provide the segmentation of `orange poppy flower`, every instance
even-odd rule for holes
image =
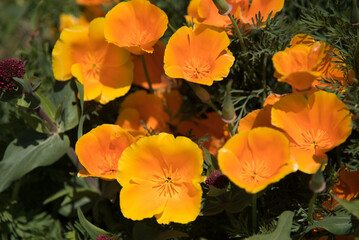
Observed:
[[[148,53],[144,53],[143,56],[145,60],[147,69],[148,69],[149,78],[151,82],[153,89],[158,90],[163,90],[166,88],[171,86],[169,78],[165,75],[163,65],[164,65],[163,61],[164,57],[165,45],[162,41],[158,41],[154,47],[154,51],[152,54]],[[133,83],[147,89],[149,88],[141,59],[141,57],[136,55],[132,55],[132,59],[134,63],[134,74]]]
[[[85,101],[94,100],[104,104],[118,97],[126,94],[131,86],[133,75],[133,64],[130,58],[129,52],[112,44],[107,43],[103,36],[104,18],[97,18],[90,23],[89,28],[82,26],[75,26],[68,29],[64,29],[60,36],[60,38],[56,43],[52,53],[52,65],[55,79],[63,81],[76,77],[78,81],[84,85],[84,97]]]
[[[270,18],[273,18],[277,12],[281,11],[284,5],[284,0],[252,0],[250,6],[249,4],[250,0],[242,0],[242,6],[244,5],[244,7],[239,7],[237,9],[235,15],[239,20],[240,18],[240,23],[244,25],[252,25],[252,19],[253,19],[255,23],[256,18],[256,14],[257,16],[260,12],[261,17],[263,17],[263,21],[266,21],[270,13],[272,13]]]
[[[106,17],[105,36],[107,41],[115,44],[121,47],[125,47],[129,51],[134,54],[139,55],[145,52],[150,53],[154,51],[153,47],[158,40],[162,37],[167,28],[168,20],[167,15],[159,8],[146,0],[133,0],[126,2],[122,2],[118,4],[107,13]]]
[[[320,41],[316,41],[312,36],[305,34],[298,34],[292,38],[290,45],[293,46],[300,44],[303,44],[310,47],[317,42],[319,42],[324,45],[324,56],[318,67],[317,66],[317,71],[321,73],[321,76],[316,79],[312,84],[312,86],[317,87],[328,87],[333,90],[332,84],[321,81],[322,77],[326,79],[331,79],[334,83],[338,83],[342,86],[347,86],[352,83],[355,77],[354,71],[349,69],[344,70],[345,65],[339,57],[336,57],[341,55],[339,51],[335,48],[331,47],[330,45]]]
[[[227,48],[230,42],[226,33],[218,31],[203,25],[200,25],[193,28],[186,27],[182,27],[173,34],[169,40],[165,51],[164,64],[165,73],[170,77],[175,78],[182,78],[188,81],[200,84],[208,85],[212,85],[214,81],[220,81],[228,75],[231,67],[235,60],[231,52]]]
[[[141,220],[145,218],[156,217],[158,223],[163,224],[174,222],[185,224],[196,219],[200,211],[201,203],[202,191],[200,183],[203,180],[201,176],[203,160],[201,151],[196,144],[186,137],[178,137],[165,133],[142,138],[125,150],[122,155],[118,165],[117,179],[123,188],[120,193],[120,204],[121,210],[124,216],[133,220]]]
[[[351,133],[352,127],[351,116],[348,108],[335,94],[322,91],[316,91],[307,98],[302,95],[287,95],[274,104],[271,114],[273,125],[280,128],[285,131],[291,143],[291,150],[292,154],[299,166],[299,170],[309,174],[313,174],[319,169],[321,162],[327,160],[326,152],[339,145],[344,142]]]
[[[81,170],[78,175],[81,177],[89,177],[87,176],[99,177],[108,180],[112,180],[116,179],[116,173],[118,169],[118,163],[123,151],[135,141],[132,135],[127,132],[127,131],[116,125],[104,124],[93,129],[89,132],[83,135],[77,142],[75,147],[75,151],[81,163],[85,169]]]
[[[164,111],[161,99],[155,95],[147,93],[143,90],[137,91],[127,96],[121,104],[118,116],[115,124],[116,124],[127,130],[132,134],[137,137],[142,136],[146,134],[146,130],[142,124],[141,121],[146,125],[148,129],[152,129],[156,131],[166,131],[168,127],[167,128],[166,122],[168,119],[168,115]]]
[[[272,58],[275,69],[276,70],[275,75],[280,82],[286,82],[291,85],[294,89],[301,90],[305,90],[311,87],[312,83],[319,77],[323,74],[319,70],[318,72],[318,67],[325,56],[324,51],[326,44],[321,42],[317,42],[310,46],[302,44],[295,45],[282,51],[276,53]]]
[[[207,149],[212,155],[216,156],[219,149],[223,146],[225,142],[228,138],[228,134],[225,128],[226,124],[218,113],[214,112],[206,113],[206,118],[195,118],[180,122],[177,128],[178,132],[182,135],[186,135],[190,132],[195,139],[199,139],[203,137],[207,137],[210,139],[207,141],[203,141],[203,147]]]
[[[263,127],[259,127],[254,129],[241,132],[235,135],[219,150],[218,157],[218,163],[221,170],[230,180],[238,186],[244,189],[249,193],[256,193],[264,189],[270,184],[278,181],[288,174],[297,170],[297,164],[291,159],[289,145],[289,141],[282,132],[269,128]]]

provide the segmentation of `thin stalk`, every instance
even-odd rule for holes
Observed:
[[[240,42],[240,44],[242,52],[243,52],[247,49],[246,48],[244,44],[244,41],[242,37],[242,35],[239,28],[237,23],[234,18],[231,14],[228,14],[229,17],[235,29],[235,33]]]
[[[257,217],[257,194],[252,194],[252,234],[255,234],[256,233],[257,225],[257,220],[256,215]]]
[[[314,205],[315,202],[317,197],[317,193],[313,193],[313,195],[311,199],[310,199],[308,211],[308,221],[311,223],[313,223],[313,219]]]
[[[52,135],[53,134],[57,132],[57,126],[55,124],[49,117],[41,107],[42,106],[40,106],[36,108],[35,111],[41,119],[48,123],[50,127],[50,131]]]
[[[221,116],[222,116],[222,112],[214,105],[212,101],[210,101],[206,103]]]
[[[172,32],[173,33],[177,32],[176,31],[176,30],[169,22],[168,25],[169,28]]]
[[[148,72],[145,60],[143,54],[140,55],[142,63],[144,70],[144,71],[146,78],[149,88],[150,93],[153,93],[154,92],[152,86]]]
[[[262,74],[262,78],[263,94],[263,104],[266,98],[266,89],[267,85],[266,80],[266,75],[267,61],[267,57],[268,56],[264,55],[263,64]]]

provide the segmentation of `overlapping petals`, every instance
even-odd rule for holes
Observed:
[[[133,75],[133,64],[130,58],[130,53],[125,50],[114,45],[107,43],[103,35],[104,23],[104,18],[97,18],[91,22],[89,28],[82,26],[76,26],[66,29],[61,33],[60,38],[56,43],[52,53],[52,65],[55,79],[62,81],[68,80],[75,76],[84,86],[84,98],[86,101],[91,100],[96,100],[103,104],[127,93],[131,86]]]
[[[171,222],[183,223],[187,223],[196,219],[200,211],[202,191],[200,186],[203,160],[201,151],[196,144],[186,137],[179,137],[175,138],[172,134],[161,133],[160,134],[142,138],[125,150],[122,155],[118,167],[117,180],[123,187],[120,193],[120,204],[121,210],[124,216],[133,220],[140,220],[155,216],[159,224],[167,224]]]
[[[318,170],[322,161],[326,161],[326,152],[344,142],[351,133],[352,125],[349,109],[343,102],[339,100],[335,94],[322,91],[317,91],[307,98],[302,95],[289,95],[284,97],[273,105],[272,112],[272,124],[284,130],[289,138],[291,143],[291,152],[298,164],[301,171],[312,174]]]
[[[149,94],[142,90],[143,91],[137,91],[127,96],[121,104],[116,122],[116,124],[120,126],[125,129],[129,130],[133,135],[137,137],[142,136],[146,134],[146,130],[143,124],[150,130],[159,131],[166,131],[167,129],[166,121],[168,120],[168,116],[165,112],[162,103],[161,99],[155,95]]]
[[[188,81],[200,84],[208,85],[212,85],[214,81],[219,81],[226,77],[229,73],[230,69],[234,62],[234,58],[231,52],[227,48],[230,42],[227,34],[202,25],[200,25],[193,28],[183,26],[175,32],[169,40],[165,51],[164,64],[165,73],[170,77],[175,78],[182,78]]]
[[[278,181],[288,174],[297,170],[297,166],[290,154],[289,141],[282,132],[269,128],[263,127],[259,127],[254,129],[242,131],[234,136],[219,150],[218,157],[218,164],[223,173],[234,183],[240,187],[245,189],[248,193],[256,193],[264,189],[270,184]]]
[[[121,2],[109,11],[106,16],[105,36],[107,41],[121,47],[124,47],[132,53],[138,55],[145,52],[150,53],[154,51],[153,47],[158,40],[162,37],[167,28],[168,20],[167,15],[160,9],[146,0],[132,0],[127,2]]]
[[[287,48],[283,51],[277,52],[272,58],[274,66],[276,70],[275,75],[278,79],[278,81],[285,82],[291,85],[294,89],[301,90],[307,90],[317,78],[321,76],[321,72],[318,71],[318,67],[325,56],[324,51],[326,45],[320,42],[316,42],[311,46],[300,44]]]
[[[81,137],[77,142],[75,147],[75,151],[81,163],[85,168],[79,172],[79,176],[84,177],[90,176],[104,178],[102,179],[112,180],[116,179],[116,173],[118,169],[118,163],[123,151],[136,140],[127,131],[116,125],[104,124],[93,129]]]

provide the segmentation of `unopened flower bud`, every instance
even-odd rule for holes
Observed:
[[[227,123],[232,123],[236,118],[237,117],[235,111],[232,101],[231,92],[231,86],[233,82],[234,81],[230,80],[227,85],[226,88],[226,93],[223,104],[222,113],[222,120]]]
[[[228,185],[229,181],[228,177],[223,174],[218,170],[213,170],[215,171],[212,171],[209,177],[208,179],[207,177],[206,184],[208,188],[211,185],[215,187],[220,189],[224,188]]]
[[[202,87],[197,84],[194,84],[190,83],[191,88],[192,88],[196,95],[202,102],[202,103],[206,103],[210,102],[211,98],[209,93]]]
[[[350,19],[350,23],[354,26],[355,26],[359,25],[359,10],[357,5],[357,1],[356,0],[352,0],[352,7]]]
[[[231,12],[232,8],[233,7],[229,4],[228,4],[226,0],[213,0],[213,2],[216,6],[219,11],[219,14],[223,15],[227,15]]]
[[[309,188],[315,193],[319,193],[325,190],[326,186],[326,184],[322,170],[322,168],[324,164],[323,163],[316,173],[312,175],[311,179],[309,182]]]

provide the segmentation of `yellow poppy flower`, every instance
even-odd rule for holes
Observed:
[[[201,151],[197,145],[189,139],[185,137],[179,137],[175,138],[172,134],[160,133],[160,134],[142,138],[125,150],[122,155],[118,167],[117,179],[122,187],[120,194],[120,206],[124,216],[133,220],[141,220],[145,218],[156,217],[158,223],[163,224],[167,224],[171,222],[182,223],[187,223],[195,220],[200,211],[202,191],[200,186],[203,160]]]
[[[56,43],[52,53],[52,66],[55,79],[61,81],[65,81],[75,77],[84,87],[84,97],[85,101],[94,100],[104,104],[118,97],[125,95],[131,87],[133,76],[133,64],[130,58],[130,53],[125,50],[114,45],[106,42],[103,35],[104,23],[104,18],[96,18],[90,23],[89,28],[82,26],[76,26],[63,30],[58,41]]]

